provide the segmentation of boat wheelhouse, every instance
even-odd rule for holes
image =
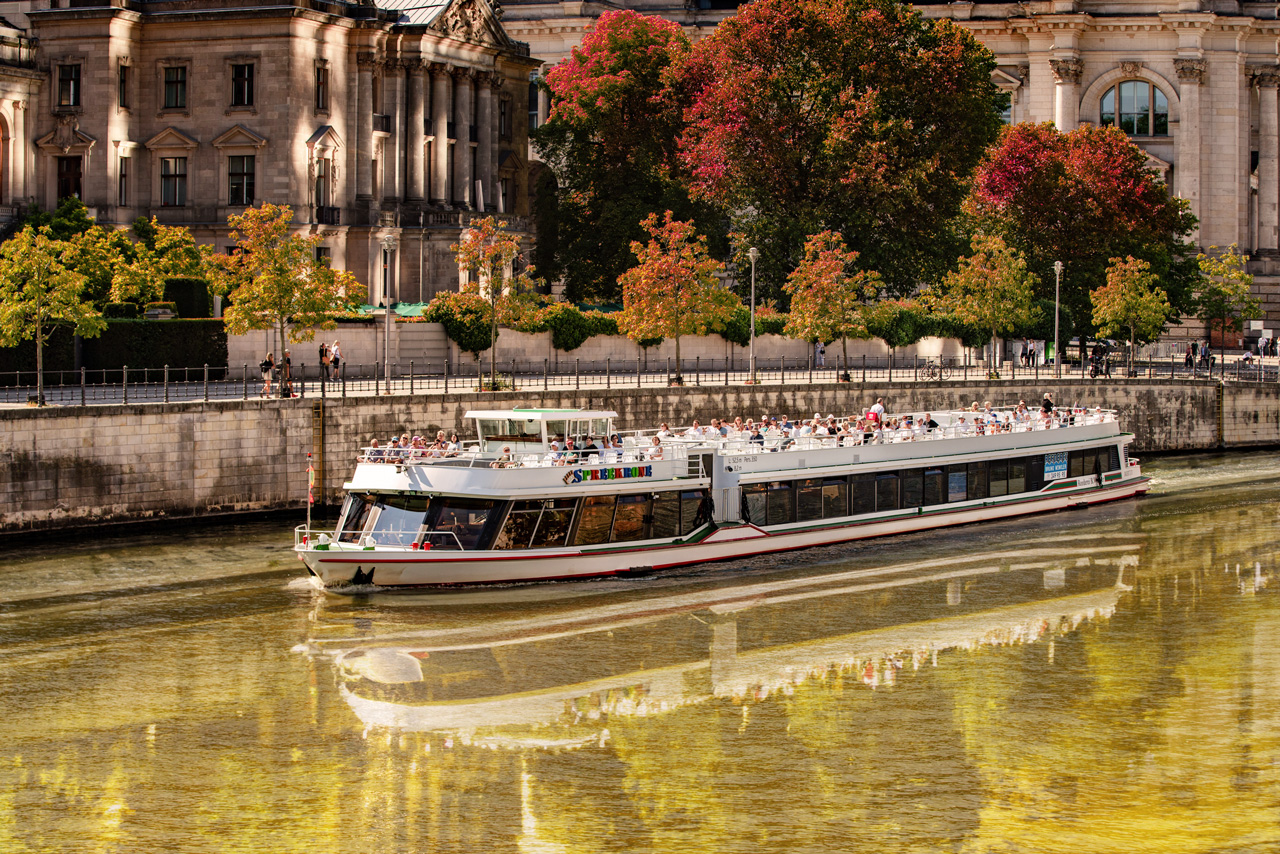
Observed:
[[[1065,409],[1048,416],[1007,410],[887,419],[896,429],[847,420],[837,435],[705,432],[700,429],[616,432],[610,411],[516,409],[467,412],[477,438],[458,448],[366,448],[360,453],[335,530],[296,530],[295,547],[317,581],[327,589],[361,586],[424,587],[577,578],[643,572],[1125,499],[1146,491],[1149,481],[1125,451],[1133,436],[1120,431],[1114,411]]]

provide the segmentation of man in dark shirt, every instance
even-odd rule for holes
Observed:
[[[932,417],[931,413],[926,413],[922,425],[926,432],[931,432],[934,430],[938,429],[939,425]]]
[[[1050,393],[1045,392],[1042,404],[1042,411],[1047,415],[1051,415],[1054,410],[1054,404]]]

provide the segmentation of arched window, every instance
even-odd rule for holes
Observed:
[[[1168,99],[1161,90],[1147,81],[1132,80],[1122,82],[1105,92],[1101,100],[1101,126],[1117,126],[1132,136],[1168,136]]]

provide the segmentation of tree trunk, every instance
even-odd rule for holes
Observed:
[[[1136,357],[1136,340],[1135,327],[1130,324],[1130,345],[1128,373],[1131,378],[1134,374],[1134,370]]]
[[[682,378],[680,344],[680,335],[675,335],[675,358],[676,362],[675,369],[675,378],[678,383],[682,380]]]
[[[842,336],[843,356],[843,363],[841,368],[840,379],[848,379],[848,366],[849,362],[847,348],[847,336]]]

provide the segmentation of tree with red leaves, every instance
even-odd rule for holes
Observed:
[[[633,242],[630,249],[639,262],[620,277],[624,307],[617,320],[620,330],[637,342],[657,338],[673,338],[675,343],[677,383],[681,382],[680,337],[686,335],[702,335],[722,329],[733,317],[741,302],[733,293],[725,288],[717,276],[724,266],[708,255],[706,242],[692,223],[676,220],[668,210],[661,219],[653,213],[641,225],[650,236],[648,243]]]
[[[1050,124],[1022,124],[1009,127],[979,168],[967,208],[984,229],[1000,234],[1027,257],[1029,266],[1041,279],[1038,296],[1053,299],[1053,262],[1064,262],[1060,298],[1082,341],[1093,332],[1090,292],[1105,284],[1111,259],[1132,257],[1146,261],[1168,295],[1172,309],[1179,314],[1190,311],[1199,276],[1194,246],[1186,239],[1196,225],[1185,201],[1171,197],[1155,172],[1146,166],[1146,155],[1120,129],[1085,127],[1063,134]]]
[[[678,218],[695,220],[717,250],[727,251],[723,218],[709,203],[691,201],[677,154],[677,141],[685,126],[684,112],[693,99],[683,73],[692,46],[679,24],[629,11],[606,12],[567,61],[553,68],[544,80],[552,98],[550,119],[535,132],[535,146],[554,174],[554,181],[543,181],[536,213],[539,238],[534,260],[545,277],[563,277],[569,299],[595,298],[616,302],[619,275],[633,263],[628,244],[646,236],[639,223],[649,214],[672,210]]]
[[[766,294],[776,295],[787,275],[800,261],[807,236],[827,229],[839,232],[867,269],[879,270],[892,290],[905,293],[922,281],[933,281],[951,266],[962,248],[952,229],[969,181],[986,148],[997,138],[1004,99],[990,80],[995,58],[966,31],[945,20],[928,20],[895,0],[756,0],[719,25],[711,37],[695,46],[684,76],[698,93],[688,114],[690,125],[681,139],[681,153],[697,195],[731,211],[740,249],[755,245],[762,251],[761,277]]]

